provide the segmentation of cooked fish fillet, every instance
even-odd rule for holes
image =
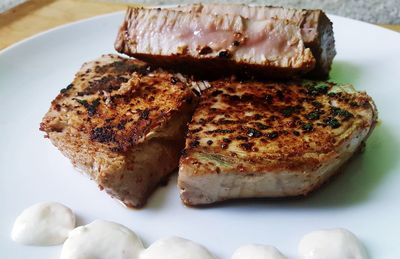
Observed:
[[[150,71],[145,63],[132,59],[127,59],[114,55],[104,55],[100,58],[84,64],[76,76],[73,82],[64,89],[60,93],[52,103],[48,113],[44,116],[40,129],[45,132],[55,146],[78,168],[85,172],[98,183],[99,187],[128,206],[133,207],[140,207],[144,205],[147,198],[156,186],[178,167],[179,156],[184,144],[184,136],[187,123],[190,119],[196,100],[186,80],[181,80],[173,74],[161,71]]]
[[[172,9],[188,12],[193,12],[216,15],[227,14],[239,15],[245,18],[259,20],[272,19],[276,19],[286,20],[300,27],[303,40],[306,48],[310,48],[316,60],[315,68],[307,75],[316,78],[327,78],[330,70],[333,59],[336,54],[332,23],[322,10],[295,9],[271,6],[251,6],[243,4],[194,4],[190,5],[185,5],[178,7]]]
[[[210,84],[212,87],[203,92],[201,99],[190,124],[186,142],[186,148],[180,162],[178,182],[182,201],[188,205],[196,205],[207,204],[230,199],[254,197],[280,197],[304,195],[315,189],[333,175],[362,145],[373,129],[377,119],[377,111],[371,98],[365,92],[356,92],[350,85],[336,85],[332,83],[311,81],[291,82],[286,83],[238,82],[217,81]]]
[[[192,12],[183,12],[170,9],[155,9],[129,8],[119,31],[115,44],[116,50],[123,53],[156,65],[191,73],[209,78],[220,77],[233,73],[238,74],[246,74],[259,77],[287,77],[308,72],[315,67],[315,59],[310,49],[305,47],[299,26],[287,20],[275,19],[268,19],[260,20],[244,18],[240,15],[226,14],[215,15]]]

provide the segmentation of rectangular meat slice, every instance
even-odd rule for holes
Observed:
[[[274,82],[242,82],[217,81],[211,83],[211,87],[203,92],[198,106],[189,125],[185,151],[180,161],[178,184],[182,201],[189,206],[208,204],[231,199],[255,197],[280,197],[305,195],[318,187],[338,171],[340,167],[358,151],[373,130],[377,119],[377,111],[371,98],[365,92],[356,92],[350,85],[337,85],[328,82],[308,81],[296,81],[284,83]]]
[[[288,21],[274,18],[261,20],[243,18],[241,15],[221,14],[216,15],[193,12],[183,12],[170,9],[154,9],[130,8],[127,12],[123,23],[120,28],[115,44],[116,50],[120,52],[159,66],[195,74],[205,78],[222,77],[233,73],[235,74],[262,77],[288,77],[305,73],[311,71],[315,65],[315,59],[310,49],[305,47],[299,26]]]
[[[187,123],[190,119],[197,99],[189,88],[189,82],[181,76],[177,77],[173,74],[161,71],[150,71],[145,63],[137,60],[122,58],[116,55],[104,55],[100,58],[84,64],[71,84],[62,90],[52,103],[49,110],[43,119],[40,128],[57,148],[70,159],[74,166],[88,174],[103,189],[112,196],[120,200],[129,207],[142,207],[156,186],[177,169],[180,153],[184,145],[184,137]]]
[[[310,48],[316,60],[316,64],[313,70],[307,74],[307,76],[321,79],[328,78],[333,59],[336,54],[334,37],[332,23],[322,10],[296,9],[271,6],[251,6],[243,4],[193,4],[176,7],[172,9],[187,12],[191,12],[214,15],[229,14],[239,15],[245,18],[253,19],[257,20],[274,19],[288,20],[290,22],[299,26],[304,43],[306,48]]]

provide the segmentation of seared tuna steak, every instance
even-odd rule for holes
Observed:
[[[377,119],[377,112],[373,101],[366,93],[354,91],[351,86],[324,82],[306,81],[282,83],[240,82],[219,81],[211,83],[211,88],[204,91],[189,127],[184,154],[180,161],[178,183],[182,201],[188,205],[208,204],[229,199],[256,197],[280,197],[304,195],[315,189],[337,172],[340,167],[356,153],[372,131]]]
[[[123,23],[120,28],[115,44],[116,50],[120,52],[159,66],[195,74],[206,78],[220,77],[231,74],[247,75],[258,77],[289,77],[311,71],[315,65],[315,59],[309,48],[305,48],[299,26],[286,20],[272,18],[260,20],[244,18],[240,15],[228,14],[221,14],[217,15],[193,12],[184,12],[171,9],[155,9],[129,8],[127,12]]]
[[[324,78],[328,77],[330,69],[333,59],[336,54],[334,42],[332,23],[322,10],[317,10],[295,9],[270,6],[250,6],[243,4],[195,4],[176,7],[173,9],[188,12],[195,12],[205,14],[219,15],[224,14],[232,14],[239,15],[245,18],[258,20],[273,19],[279,19],[288,21],[299,26],[305,47],[310,48],[316,60],[315,68],[307,75],[316,78]]]
[[[47,136],[58,149],[78,168],[82,170],[98,183],[99,187],[128,206],[133,207],[141,207],[156,186],[178,167],[179,156],[184,144],[184,136],[187,123],[190,119],[195,105],[195,97],[188,87],[188,83],[181,81],[182,76],[176,77],[172,74],[161,71],[150,71],[145,63],[132,59],[126,59],[113,55],[105,55],[98,59],[84,64],[76,76],[73,82],[64,89],[60,93],[52,103],[50,109],[43,119],[40,129],[46,132]]]

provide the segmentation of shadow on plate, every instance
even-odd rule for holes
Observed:
[[[147,203],[144,208],[144,209],[149,210],[158,210],[163,208],[169,206],[167,199],[168,194],[171,190],[170,185],[171,185],[175,186],[172,188],[176,188],[177,180],[177,172],[174,172],[166,181],[166,182],[159,185],[149,198]]]
[[[76,227],[85,225],[91,223],[86,221],[82,218],[82,216],[76,213],[75,212],[76,223]]]
[[[254,199],[236,200],[224,202],[210,206],[203,207],[204,209],[218,207],[228,207],[232,208],[236,207],[261,208],[279,208],[290,209],[309,208],[313,209],[328,208],[350,207],[354,205],[367,202],[374,195],[374,191],[380,186],[384,179],[396,166],[399,162],[398,154],[400,150],[399,143],[393,136],[388,128],[381,124],[375,130],[367,142],[365,151],[352,159],[339,174],[315,191],[306,197],[302,197],[270,199]]]
[[[356,156],[350,161],[339,175],[330,182],[323,186],[309,197],[295,203],[301,206],[314,207],[343,207],[361,203],[368,201],[370,197],[374,195],[374,190],[379,187],[388,173],[393,172],[393,170],[399,162],[398,155],[400,149],[396,139],[391,134],[389,130],[383,125],[378,125],[368,141],[365,152]]]
[[[361,77],[361,72],[360,68],[355,65],[345,61],[334,61],[332,65],[332,68],[330,74],[330,79],[335,82],[340,83],[349,83],[355,85],[357,89],[357,84],[359,80]]]

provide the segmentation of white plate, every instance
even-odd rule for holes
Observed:
[[[147,206],[141,210],[126,209],[97,188],[96,184],[75,171],[69,162],[38,130],[41,119],[60,89],[68,85],[83,62],[96,58],[105,53],[113,52],[113,42],[124,13],[120,12],[71,24],[41,34],[17,44],[0,52],[0,221],[0,258],[58,258],[61,247],[36,247],[22,246],[12,242],[9,237],[14,219],[25,207],[40,201],[57,201],[68,205],[78,214],[78,224],[86,224],[97,218],[115,221],[128,226],[139,234],[147,245],[164,236],[176,235],[191,239],[205,245],[219,258],[228,258],[238,246],[248,243],[274,244],[291,258],[296,258],[298,240],[307,232],[321,228],[344,227],[356,233],[366,245],[372,258],[387,259],[400,258],[399,234],[400,230],[400,168],[399,157],[400,125],[398,117],[400,109],[400,34],[361,22],[335,16],[331,16],[334,23],[337,51],[332,73],[334,79],[355,84],[356,88],[366,90],[376,101],[381,122],[369,139],[365,153],[355,159],[339,177],[308,198],[288,201],[247,201],[231,203],[201,209],[187,208],[181,204],[175,184],[176,178],[171,179],[167,187],[159,189],[151,198]]]

